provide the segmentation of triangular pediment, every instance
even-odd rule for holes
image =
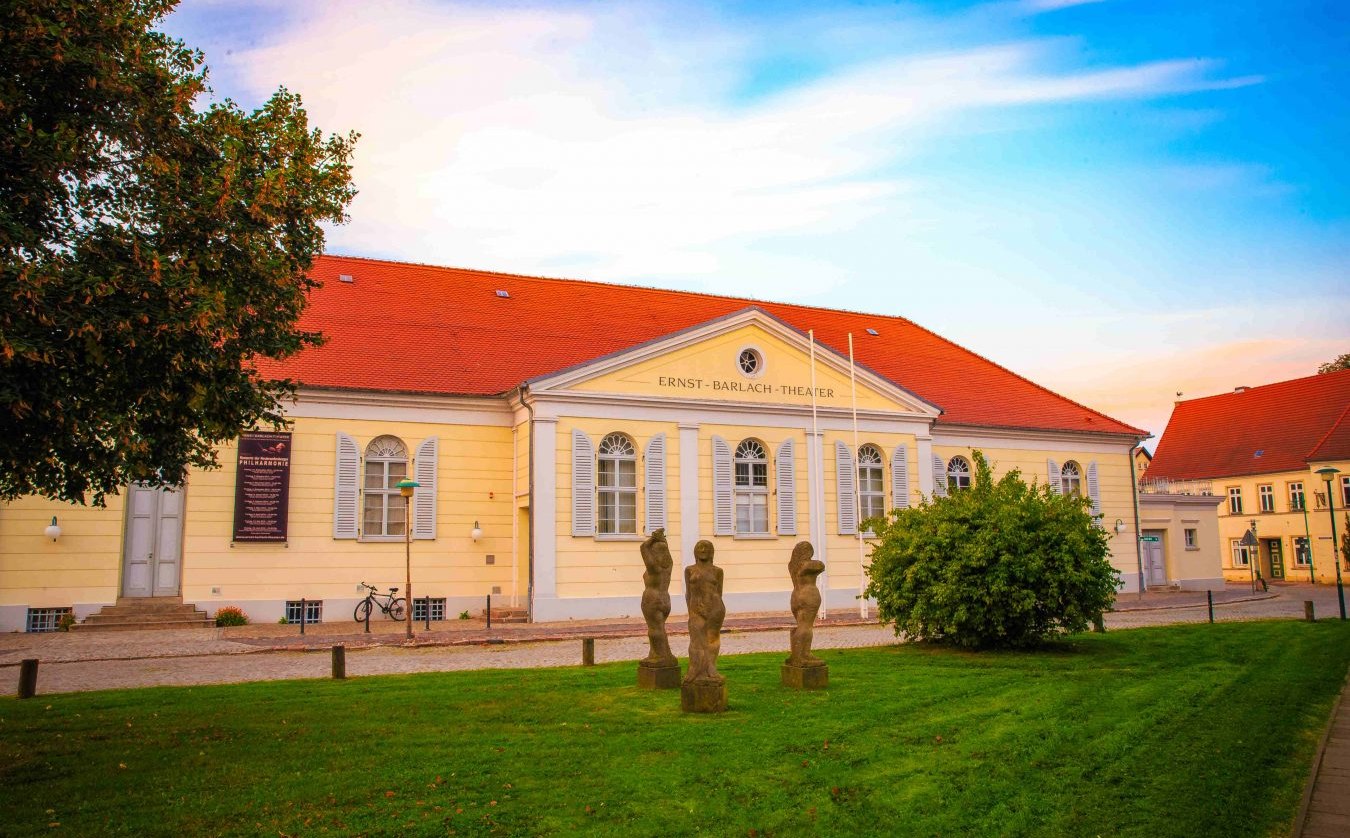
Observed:
[[[811,406],[813,391],[818,409],[852,409],[855,397],[858,411],[937,416],[941,409],[865,368],[855,367],[856,386],[851,382],[848,357],[815,343],[814,381],[811,338],[756,307],[741,311],[530,382],[532,392],[571,392],[628,397],[673,398],[689,401],[725,402],[747,406]]]

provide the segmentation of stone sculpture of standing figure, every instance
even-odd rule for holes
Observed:
[[[641,601],[641,609],[648,628],[649,655],[638,663],[638,683],[640,687],[652,689],[673,688],[680,684],[679,664],[669,645],[665,624],[671,609],[669,588],[673,567],[673,562],[663,528],[656,530],[639,548],[646,569],[643,576],[644,590]]]
[[[826,686],[828,682],[827,663],[812,654],[813,625],[821,605],[821,595],[817,585],[817,578],[825,569],[825,564],[813,558],[814,550],[810,542],[802,541],[794,547],[788,565],[788,570],[793,586],[789,604],[796,624],[790,634],[790,656],[782,667],[782,682],[787,686],[810,689]]]
[[[695,563],[685,569],[685,592],[688,611],[689,643],[689,668],[682,684],[682,708],[687,712],[721,712],[726,709],[726,695],[725,678],[715,669],[720,647],[720,632],[726,612],[723,600],[723,570],[713,565],[714,547],[710,541],[698,541],[694,549]]]

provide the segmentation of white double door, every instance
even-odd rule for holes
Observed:
[[[174,596],[180,592],[180,577],[184,497],[182,489],[155,488],[134,485],[129,488],[122,582],[122,595],[129,597]]]

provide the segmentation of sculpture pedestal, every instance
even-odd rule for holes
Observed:
[[[637,675],[637,684],[640,689],[673,689],[679,687],[681,683],[681,671],[678,663],[665,664],[661,663],[652,663],[644,660],[638,662]]]
[[[701,681],[681,683],[681,708],[683,712],[694,713],[717,713],[724,712],[727,708],[727,692],[725,680],[717,682]]]
[[[821,689],[828,686],[828,666],[824,663],[808,666],[800,666],[789,663],[784,663],[781,669],[781,681],[784,686],[796,689]]]

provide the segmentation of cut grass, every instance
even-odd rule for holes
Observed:
[[[0,702],[0,834],[310,834],[889,835],[1268,835],[1289,829],[1316,742],[1350,664],[1350,628],[1341,623],[1270,622],[1147,629],[1081,637],[1037,653],[967,653],[914,645],[820,653],[831,665],[829,691],[799,694],[778,686],[780,654],[722,658],[732,709],[719,717],[681,715],[678,692],[640,692],[632,663],[583,668],[471,672],[87,693]]]

